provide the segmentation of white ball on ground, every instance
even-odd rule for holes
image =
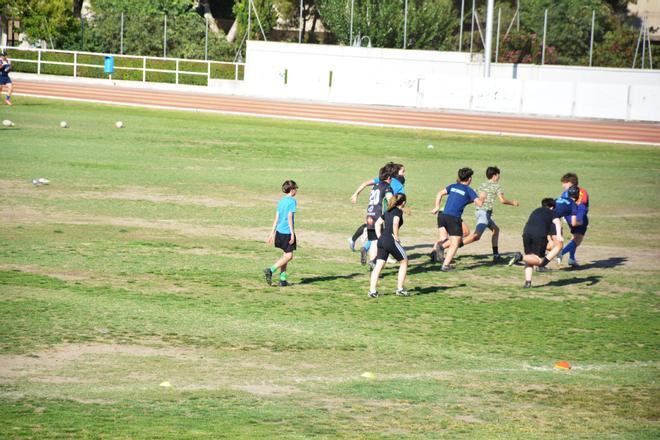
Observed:
[[[427,146],[428,149],[432,149],[435,147],[431,144],[430,144],[428,145]]]
[[[6,119],[2,121],[3,126],[8,127],[14,126],[14,123],[11,121]]]
[[[61,121],[60,123],[60,127],[63,128],[68,128],[68,123],[65,121]]]
[[[124,126],[123,122],[122,121],[118,121],[115,123],[115,127],[118,128],[123,128]]]

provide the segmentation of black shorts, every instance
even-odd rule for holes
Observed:
[[[547,236],[536,236],[525,234],[523,234],[523,238],[524,252],[526,255],[531,254],[537,255],[538,257],[543,258],[545,257],[547,248],[548,242]]]
[[[12,84],[12,82],[10,78],[8,77],[3,77],[1,78],[0,79],[0,85]]]
[[[291,238],[291,234],[283,234],[277,231],[274,242],[275,247],[280,249],[287,253],[292,252],[297,249],[297,236],[293,244],[290,244],[289,242]]]
[[[444,227],[447,231],[449,236],[456,236],[463,237],[462,219],[454,216],[448,215],[442,213],[438,213],[437,222],[439,228]]]
[[[585,215],[583,220],[583,224],[575,227],[569,225],[571,234],[576,234],[585,235],[589,224],[588,217],[589,216]]]
[[[397,261],[401,261],[407,258],[407,255],[403,247],[400,243],[396,242],[392,236],[386,237],[382,234],[381,237],[378,241],[377,246],[377,260],[387,260],[389,255],[392,255]]]
[[[375,229],[367,229],[367,237],[369,241],[374,241],[378,239]]]

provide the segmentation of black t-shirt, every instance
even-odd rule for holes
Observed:
[[[367,225],[368,229],[374,229],[376,221],[381,217],[383,201],[387,193],[393,193],[389,183],[381,181],[373,187],[370,194],[368,207],[367,210]]]
[[[555,218],[554,211],[546,207],[539,207],[531,213],[524,229],[523,234],[539,237],[544,237],[548,235],[554,235],[555,231],[553,224],[553,219]]]
[[[403,213],[401,209],[397,208],[393,208],[392,210],[388,211],[384,215],[384,225],[383,234],[387,234],[389,236],[393,235],[393,226],[394,218],[397,217],[399,218],[399,228],[401,228],[403,224]]]

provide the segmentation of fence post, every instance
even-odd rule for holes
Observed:
[[[544,25],[543,32],[542,53],[542,65],[544,65],[545,55],[546,40],[547,26],[547,16],[548,10],[546,7],[544,14]]]
[[[403,44],[403,49],[406,49],[407,45],[407,29],[408,9],[408,0],[404,0],[404,23]]]
[[[459,39],[459,52],[462,52],[463,29],[464,25],[464,12],[465,0],[461,0],[461,16],[460,20]]]
[[[470,46],[470,54],[472,54],[473,50],[473,37],[474,33],[475,15],[475,0],[472,0],[472,6],[471,21],[471,25]]]
[[[592,13],[591,35],[590,44],[590,45],[589,66],[592,67],[593,50],[594,38],[595,18],[595,10],[593,10]]]
[[[495,59],[495,63],[498,63],[499,59],[499,53],[500,33],[501,13],[501,8],[498,9],[497,31],[496,42]]]
[[[303,9],[304,5],[303,4],[303,0],[300,0],[300,2],[299,9],[300,7],[299,16],[299,44],[303,43],[302,42],[303,24]]]
[[[177,59],[175,63],[175,84],[179,84],[179,59]]]
[[[146,82],[147,62],[147,56],[143,57],[143,82]]]
[[[124,42],[123,43],[124,29],[124,12],[121,13],[120,30],[120,54],[124,55],[123,54]]]
[[[38,49],[37,69],[37,75],[40,75],[41,71],[41,49]]]
[[[207,86],[210,86],[211,74],[211,63],[209,62],[207,62]]]
[[[350,45],[354,44],[353,43],[353,29],[354,9],[354,0],[351,0],[350,22],[349,44]]]
[[[77,52],[74,52],[73,70],[73,75],[75,79],[77,76]]]
[[[163,57],[166,58],[167,56],[167,14],[165,14],[164,17],[164,24],[163,43]]]

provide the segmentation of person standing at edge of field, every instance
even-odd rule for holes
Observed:
[[[562,257],[567,253],[569,254],[568,265],[572,267],[577,267],[579,266],[576,260],[576,250],[581,244],[587,231],[588,225],[589,196],[586,190],[579,186],[579,182],[577,174],[569,172],[562,176],[561,180],[564,191],[562,197],[568,198],[568,192],[571,187],[579,187],[579,195],[576,201],[577,205],[577,214],[578,224],[574,225],[568,222],[572,238],[564,248],[561,253],[557,258],[557,263],[561,264]]]
[[[522,236],[525,256],[518,251],[511,259],[508,266],[511,266],[521,261],[525,262],[525,279],[524,288],[531,288],[533,271],[535,266],[544,267],[560,252],[563,244],[563,238],[561,234],[561,221],[555,211],[555,200],[551,198],[544,198],[541,203],[541,207],[535,209],[530,215],[524,228]],[[549,236],[552,236],[553,247],[546,256],[546,252]]]
[[[401,164],[397,164],[390,162],[385,165],[387,172],[391,177],[390,185],[393,195],[401,194],[405,194],[405,167]],[[359,185],[351,197],[351,202],[355,204],[360,193],[368,186],[374,186],[379,184],[381,180],[380,176],[373,179],[368,180]],[[355,251],[355,243],[364,233],[367,227],[367,223],[363,223],[348,240],[351,251]],[[363,245],[360,250],[360,260],[362,265],[367,264],[367,254],[371,245],[371,241],[365,240]]]
[[[493,208],[497,197],[502,204],[516,207],[520,206],[517,200],[509,200],[504,197],[503,191],[499,183],[501,175],[500,169],[495,166],[489,166],[486,171],[486,176],[488,180],[478,187],[477,192],[483,201],[483,206],[476,206],[476,221],[475,232],[463,238],[463,246],[480,240],[486,228],[492,230],[492,237],[491,241],[493,254],[493,264],[501,260],[498,244],[500,230],[496,223],[492,219]],[[449,243],[446,241],[443,247],[448,247]]]
[[[454,257],[458,248],[462,246],[463,228],[462,216],[465,206],[473,202],[480,208],[483,204],[483,199],[469,186],[472,181],[473,170],[470,168],[461,168],[458,172],[458,182],[450,185],[438,192],[435,203],[435,207],[431,212],[438,215],[437,220],[439,239],[434,245],[431,255],[431,261],[439,261],[444,253],[444,259],[441,270],[446,272],[454,269],[450,264]],[[440,209],[442,198],[447,195],[447,200],[444,209],[441,213]],[[445,254],[443,245],[449,240],[449,245]]]
[[[378,237],[377,246],[377,259],[371,275],[370,284],[370,289],[368,295],[371,298],[377,298],[379,295],[377,291],[377,285],[380,274],[386,263],[390,254],[400,263],[395,294],[401,296],[409,296],[408,292],[404,289],[404,285],[407,274],[408,262],[408,258],[404,249],[400,243],[399,232],[403,224],[403,209],[406,203],[406,194],[399,194],[392,198],[384,215],[378,219],[375,226],[375,230]]]
[[[291,180],[287,180],[282,185],[282,192],[285,194],[278,203],[274,221],[271,232],[266,240],[268,244],[272,244],[283,251],[283,255],[269,268],[265,268],[263,272],[267,283],[271,286],[273,274],[280,268],[279,286],[283,287],[290,286],[287,280],[287,271],[288,264],[293,258],[293,251],[297,249],[297,244],[294,226],[294,216],[297,207],[296,196],[298,187],[295,181]]]
[[[11,97],[13,89],[13,85],[12,81],[9,76],[9,72],[11,71],[12,67],[7,55],[6,49],[1,51],[0,56],[0,94],[2,93],[2,89],[6,87],[7,91],[6,93],[5,104],[12,106]]]

